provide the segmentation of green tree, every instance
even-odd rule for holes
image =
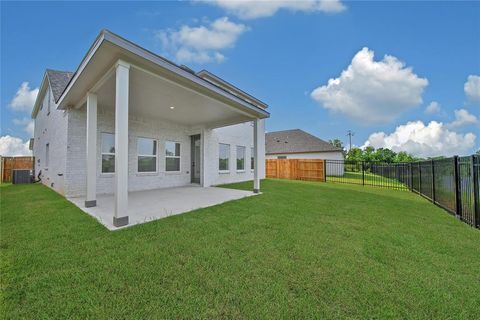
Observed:
[[[346,160],[355,161],[362,161],[363,159],[363,151],[359,148],[353,148],[348,151],[346,156]]]
[[[394,162],[395,158],[397,154],[393,151],[387,148],[378,148],[373,154],[373,159],[376,161],[390,163]]]
[[[343,143],[340,139],[336,138],[337,139],[329,140],[329,143],[338,148],[343,150],[344,148]]]

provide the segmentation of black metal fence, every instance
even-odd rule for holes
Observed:
[[[480,166],[480,156],[474,155],[463,157],[454,157],[436,160],[431,160],[407,163],[391,163],[332,160],[326,160],[326,180],[332,182],[365,185],[401,190],[410,190],[421,195],[471,225],[480,228],[480,210],[479,206],[480,192],[479,188]]]

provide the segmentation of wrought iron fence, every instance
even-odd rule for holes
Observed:
[[[326,160],[326,181],[342,183],[365,185],[402,190],[410,190],[421,195],[472,226],[480,227],[480,210],[479,205],[480,193],[479,188],[480,166],[480,156],[474,155],[463,157],[456,157],[407,163],[395,163],[365,162],[342,160]]]

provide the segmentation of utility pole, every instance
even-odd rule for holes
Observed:
[[[353,137],[355,133],[350,130],[347,131],[347,135],[349,138],[349,152],[352,148],[352,135]]]

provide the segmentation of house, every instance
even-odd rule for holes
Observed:
[[[98,195],[109,195],[112,202],[113,226],[117,227],[129,224],[129,192],[140,192],[165,188],[196,185],[205,187],[254,179],[254,193],[260,190],[260,179],[264,177],[264,120],[270,116],[265,103],[205,70],[197,73],[187,67],[177,65],[107,30],[102,30],[74,72],[46,70],[32,114],[35,123],[33,151],[36,160],[35,173],[44,184],[69,198],[83,198],[82,207],[100,210],[97,200]],[[190,201],[186,195],[182,201]]]
[[[343,175],[344,169],[344,157],[343,150],[334,146],[327,142],[300,129],[295,129],[272,132],[265,133],[266,153],[266,159],[318,159],[327,160],[326,169],[327,175]]]

